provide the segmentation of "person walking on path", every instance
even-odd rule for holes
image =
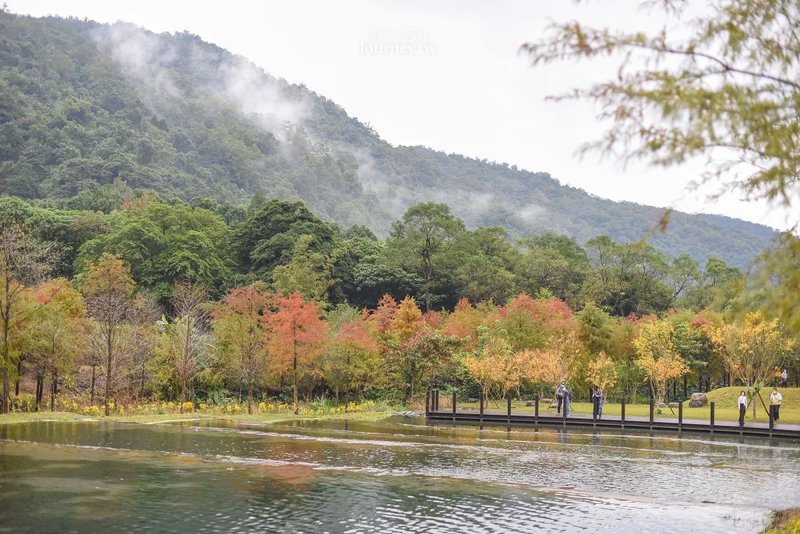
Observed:
[[[744,420],[748,402],[746,394],[744,390],[742,390],[738,398],[739,416],[739,426],[741,429],[744,425]]]
[[[562,380],[556,390],[557,408],[557,413],[560,414],[562,407],[565,403],[565,398],[567,390],[563,380]]]
[[[778,392],[777,388],[773,386],[773,389],[769,396],[770,404],[770,411],[773,421],[778,421],[780,416],[779,415],[779,411],[782,400],[782,396],[780,392]]]
[[[781,374],[781,383],[782,387],[786,388],[788,385],[788,373],[786,368],[784,368]]]
[[[603,392],[599,386],[595,386],[592,397],[593,403],[593,418],[597,419],[602,417]]]

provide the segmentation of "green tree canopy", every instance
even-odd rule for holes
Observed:
[[[279,265],[285,265],[291,261],[296,243],[300,236],[310,236],[308,251],[321,253],[329,257],[334,249],[335,234],[332,227],[315,216],[303,203],[278,200],[269,200],[261,202],[254,200],[251,211],[244,222],[235,230],[234,240],[240,269],[245,272],[254,272],[264,280],[269,280],[274,269]]]
[[[230,231],[223,221],[215,214],[202,208],[192,208],[182,203],[166,204],[148,198],[134,202],[121,211],[114,212],[109,220],[110,231],[83,243],[75,263],[76,271],[84,269],[86,265],[107,253],[116,255],[130,264],[132,273],[138,285],[155,291],[163,299],[169,296],[174,280],[202,283],[216,294],[223,291],[226,280],[230,277],[232,264],[229,253]]]
[[[448,251],[465,230],[464,223],[453,215],[446,204],[429,202],[416,204],[408,209],[402,217],[394,223],[388,242],[395,262],[410,272],[417,273],[422,276],[422,292],[421,296],[427,310],[431,309],[433,305],[442,296],[443,280],[447,278],[447,272],[441,268],[446,261]]]

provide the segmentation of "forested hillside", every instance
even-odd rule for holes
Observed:
[[[388,235],[392,223],[417,201],[446,202],[467,227],[503,226],[514,239],[550,232],[569,235],[582,243],[602,234],[624,243],[638,240],[657,222],[661,210],[636,204],[611,202],[563,185],[549,175],[418,147],[391,146],[336,104],[305,88],[270,76],[250,62],[189,34],[157,35],[127,24],[106,25],[72,19],[22,17],[0,12],[0,193],[31,199],[49,199],[49,205],[71,209],[109,211],[116,206],[100,186],[122,181],[134,189],[153,189],[163,198],[193,199],[206,196],[228,204],[242,204],[254,195],[302,201],[320,218],[346,226],[365,225],[381,237]],[[746,267],[752,257],[768,245],[773,233],[769,228],[724,217],[674,213],[667,233],[653,238],[652,245],[669,256],[688,254],[701,262],[716,256],[735,266]]]

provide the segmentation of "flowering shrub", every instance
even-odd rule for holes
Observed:
[[[9,399],[9,405],[11,410],[17,412],[32,412],[36,410],[36,400],[34,395],[24,393],[17,396],[13,394]],[[42,401],[46,406],[47,402]]]
[[[192,412],[211,415],[234,415],[247,413],[247,404],[239,402],[233,399],[221,399],[220,403],[202,402],[195,405],[190,400],[181,404],[171,401],[132,402],[127,404],[120,402],[109,402],[109,410],[112,415],[155,415],[179,413],[181,406],[184,412]],[[352,401],[338,406],[324,400],[301,405],[297,415],[309,417],[362,412],[376,409],[376,403],[370,400],[358,403]],[[98,417],[104,414],[104,408],[102,404],[90,404],[80,399],[60,399],[57,404],[60,410],[76,413],[92,417]],[[285,414],[289,415],[295,413],[295,405],[290,403],[262,401],[253,406],[253,413],[270,414]],[[31,412],[34,406],[30,408]]]

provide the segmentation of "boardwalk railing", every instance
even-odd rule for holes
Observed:
[[[478,410],[472,408],[459,410],[456,393],[453,393],[448,406],[443,407],[438,389],[427,391],[426,400],[426,418],[432,421],[444,421],[486,425],[528,426],[585,427],[604,429],[636,429],[654,431],[699,432],[715,434],[758,436],[787,438],[800,440],[800,425],[784,424],[776,425],[770,413],[768,423],[747,423],[741,428],[737,422],[719,422],[715,420],[715,402],[710,402],[710,415],[708,420],[684,419],[683,402],[678,404],[677,419],[655,418],[655,402],[650,398],[648,417],[626,417],[626,406],[624,400],[620,406],[620,416],[605,416],[599,417],[580,414],[567,414],[565,409],[559,414],[541,415],[539,398],[534,398],[533,406],[521,412],[513,413],[511,396],[507,397],[505,410],[488,411],[482,394],[479,398]]]

